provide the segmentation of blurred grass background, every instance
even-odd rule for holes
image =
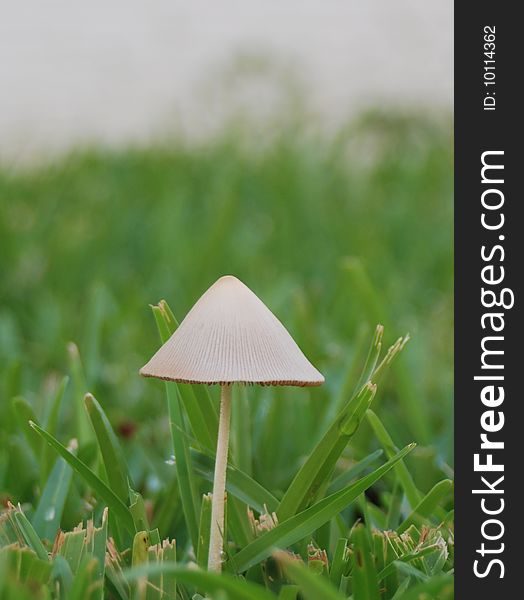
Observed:
[[[169,438],[162,387],[139,378],[138,370],[159,346],[149,305],[165,297],[180,319],[216,278],[230,272],[246,282],[280,318],[315,365],[326,375],[326,385],[313,392],[285,388],[268,396],[258,387],[249,391],[255,478],[285,490],[294,466],[319,437],[338,399],[361,360],[376,322],[385,324],[387,345],[408,331],[412,338],[374,405],[398,445],[413,441],[422,443],[409,462],[420,488],[426,490],[442,475],[417,466],[417,456],[435,454],[435,464],[452,461],[452,166],[451,122],[410,115],[371,113],[349,123],[334,136],[316,135],[297,126],[280,127],[278,134],[253,135],[247,127],[232,128],[206,143],[187,145],[178,141],[145,148],[82,150],[44,165],[15,169],[0,166],[0,378],[3,408],[0,429],[0,492],[17,501],[29,497],[35,480],[8,399],[22,393],[42,415],[58,378],[69,371],[68,342],[78,343],[90,391],[94,391],[123,439],[131,469],[147,493],[161,487],[163,467],[147,468],[152,456],[165,456]],[[355,458],[377,446],[366,423],[351,450]],[[60,419],[62,439],[72,432],[71,388]],[[280,430],[282,445],[266,444]],[[73,526],[78,514],[69,514]]]

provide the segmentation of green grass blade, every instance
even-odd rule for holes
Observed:
[[[360,423],[376,392],[376,388],[370,384],[366,384],[357,395],[351,399],[313,450],[294,478],[284,495],[277,509],[277,513],[281,522],[286,520],[308,505],[320,488],[331,475],[337,460],[351,438],[357,430]]]
[[[40,434],[45,441],[52,446],[54,450],[68,462],[71,466],[84,480],[101,499],[107,504],[109,508],[122,523],[129,532],[134,534],[135,532],[132,516],[128,508],[112,490],[84,463],[73,454],[55,438],[36,424],[31,422],[31,427]]]
[[[384,357],[370,375],[370,380],[377,384],[382,380],[396,358],[400,353],[410,339],[409,335],[398,338],[394,344],[389,347]]]
[[[310,570],[301,563],[291,558],[285,553],[280,551],[274,553],[274,557],[284,569],[289,578],[298,584],[302,595],[305,600],[345,600],[345,596],[341,595],[333,586],[327,578],[319,576]]]
[[[410,577],[406,577],[400,584],[396,590],[392,598],[392,600],[403,600],[405,592],[409,587],[411,583],[411,579]]]
[[[159,310],[168,330],[171,334],[179,327],[179,323],[169,305],[165,299],[161,299],[157,306],[158,306]]]
[[[106,473],[109,486],[124,504],[127,504],[129,500],[129,477],[122,450],[116,436],[104,411],[96,399],[91,393],[85,395],[84,401],[86,410],[96,435]]]
[[[328,488],[328,494],[338,491],[349,484],[353,480],[378,460],[383,453],[383,450],[378,449],[367,456],[358,462],[354,464],[351,468],[344,472],[332,481]]]
[[[136,531],[148,531],[149,533],[150,528],[146,512],[145,504],[142,495],[130,489],[129,492],[130,504],[129,509],[133,519],[134,525]],[[155,543],[152,540],[151,543]]]
[[[72,382],[73,384],[73,399],[74,413],[76,424],[76,436],[78,439],[80,448],[94,440],[94,433],[85,412],[83,400],[84,396],[88,391],[88,387],[78,348],[77,345],[72,342],[68,344],[68,350]]]
[[[253,445],[252,441],[251,428],[252,424],[249,400],[247,396],[249,387],[237,385],[233,387],[233,401],[231,436],[231,453],[234,458],[233,463],[248,476],[252,476],[252,451]]]
[[[309,535],[344,509],[360,495],[382,477],[416,446],[412,444],[406,447],[386,463],[370,474],[362,478],[347,488],[325,498],[309,508],[282,522],[278,526],[264,534],[239,551],[234,557],[233,566],[239,572],[243,572],[268,557],[275,548],[285,548]]]
[[[26,543],[36,554],[41,560],[49,561],[48,554],[37,533],[29,521],[21,510],[16,510],[14,513],[14,518],[19,529]]]
[[[365,527],[360,525],[353,530],[352,539],[354,546],[352,580],[353,597],[362,600],[380,600],[380,594],[377,574],[369,541],[369,537]]]
[[[378,577],[379,582],[391,575],[398,567],[398,562],[406,563],[410,563],[411,561],[415,561],[430,555],[434,553],[442,551],[442,546],[439,544],[434,544],[429,546],[424,547],[420,550],[415,550],[415,551],[401,556],[396,560],[392,561],[379,572]]]
[[[175,459],[177,476],[183,510],[189,534],[194,549],[198,547],[198,525],[197,516],[199,509],[199,499],[197,495],[195,480],[190,457],[189,446],[185,432],[186,431],[180,404],[180,388],[174,382],[166,382],[165,385],[173,451]],[[152,306],[162,344],[171,336],[167,321],[164,317],[165,311],[157,306]],[[196,407],[198,403],[194,402],[191,406]],[[198,431],[193,431],[196,437]]]
[[[52,542],[59,528],[65,503],[69,490],[73,472],[71,467],[64,459],[59,457],[56,461],[42,493],[41,497],[32,520],[32,523],[39,536]],[[76,442],[72,442],[68,449],[73,455],[76,451]]]
[[[99,569],[97,559],[86,555],[82,557],[80,565],[74,577],[73,584],[70,591],[68,600],[95,600],[100,597],[99,592],[103,590],[103,582],[97,578],[97,573]]]
[[[424,582],[429,580],[428,575],[422,571],[411,564],[406,562],[398,561],[394,561],[393,564],[398,571],[403,575]]]
[[[234,577],[226,573],[216,574],[197,569],[192,569],[167,562],[159,565],[143,565],[124,571],[124,575],[127,581],[132,582],[137,581],[142,578],[162,574],[168,574],[176,577],[177,581],[211,594],[225,593],[228,600],[275,600],[274,596],[262,587],[253,583]]]
[[[298,585],[284,585],[281,589],[277,600],[297,600],[300,589]]]
[[[205,494],[202,499],[200,519],[199,530],[199,541],[196,555],[197,563],[201,568],[207,568],[209,549],[211,522],[212,494]]]
[[[395,468],[397,476],[412,510],[420,503],[421,495],[416,487],[409,471],[404,463],[400,461]],[[367,419],[380,443],[384,449],[387,457],[391,458],[398,450],[386,429],[375,413],[370,408],[366,414]]]
[[[328,406],[323,417],[320,431],[324,431],[329,427],[336,416],[342,409],[350,397],[361,388],[355,385],[355,381],[359,381],[363,375],[362,365],[366,362],[369,351],[366,344],[368,329],[366,326],[360,326],[354,344],[355,348],[351,357],[347,362],[343,369],[343,374],[340,382],[337,388],[334,399]]]
[[[67,560],[62,555],[56,555],[53,560],[53,565],[51,575],[51,580],[54,585],[58,587],[58,596],[59,600],[66,600],[69,596],[74,577],[70,566]]]
[[[162,578],[163,594],[162,599],[165,600],[169,598],[176,600],[177,594],[177,583],[176,578],[173,574],[163,573]],[[166,539],[162,545],[162,560],[165,562],[169,562],[173,563],[176,562],[176,543],[173,539],[170,543]]]
[[[202,404],[202,399],[197,398],[197,395],[194,390],[194,386],[190,384],[173,384],[177,385],[180,396],[195,438],[205,448],[212,450],[216,448],[218,425],[218,421],[214,417],[214,410],[207,413],[206,406]],[[216,420],[216,429],[213,428]]]
[[[164,313],[159,304],[159,305],[150,305],[161,340],[162,344],[167,341],[178,326],[178,323],[169,323]]]
[[[347,538],[340,538],[337,542],[330,569],[329,577],[332,584],[339,590],[342,578],[342,577],[346,570],[348,565],[348,542]]]
[[[0,549],[0,599],[5,600],[29,600],[50,598],[47,586],[52,570],[52,565],[47,559],[43,560],[36,555],[34,551],[26,546],[22,547],[13,546]]]
[[[89,546],[88,548],[90,553],[97,559],[98,567],[98,577],[101,582],[103,582],[105,575],[105,559],[108,534],[108,510],[106,506],[102,516],[102,522],[100,527],[95,527],[91,539],[88,539]],[[103,588],[100,591],[99,597],[103,599]]]
[[[392,489],[387,510],[385,529],[394,530],[397,528],[400,519],[401,511],[401,507],[403,496],[403,492],[398,480],[397,476],[394,485]]]
[[[129,507],[135,523],[135,529],[140,530],[143,526],[137,526],[134,512],[131,506],[129,487],[130,483],[128,471],[120,444],[103,409],[93,395],[89,393],[84,396],[85,409],[96,436],[108,485],[123,503]],[[122,546],[126,543],[125,536],[115,515],[111,511],[110,518],[111,528],[117,545]]]
[[[453,487],[453,482],[448,479],[438,482],[417,505],[412,512],[400,525],[396,531],[400,534],[407,530],[411,524],[418,523],[422,520],[426,519],[432,515],[436,508],[440,506],[441,502],[445,500],[449,495]]]
[[[169,419],[171,431],[171,435],[176,466],[176,470],[183,510],[191,540],[194,548],[197,547],[198,539],[198,531],[197,518],[199,503],[197,499],[196,485],[194,479],[193,470],[190,459],[189,447],[185,435],[180,435],[179,430],[184,428],[184,426],[180,402],[175,384],[165,383],[168,406]]]
[[[361,375],[355,388],[355,391],[360,390],[365,383],[371,380],[372,375],[375,371],[382,348],[382,342],[384,331],[383,325],[379,324],[376,327],[372,341],[363,367],[361,373]]]

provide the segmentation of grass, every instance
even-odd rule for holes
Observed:
[[[373,600],[419,597],[451,598],[453,545],[452,479],[452,160],[449,127],[421,117],[369,114],[328,139],[293,128],[255,140],[237,129],[196,147],[179,143],[116,151],[96,149],[82,151],[43,166],[21,169],[0,168],[0,381],[2,416],[0,423],[0,499],[6,507],[0,519],[0,598],[199,598],[295,598]],[[228,482],[226,563],[223,575],[195,571],[191,564],[206,565],[217,414],[218,389],[141,380],[137,373],[164,337],[207,287],[225,272],[239,276],[260,296],[285,324],[311,361],[326,375],[326,385],[316,389],[235,387]],[[408,345],[394,340],[409,331]]]

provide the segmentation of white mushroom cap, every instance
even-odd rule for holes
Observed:
[[[140,375],[179,382],[193,383],[224,384],[236,382],[269,385],[315,386],[324,383],[324,377],[307,359],[282,324],[256,295],[244,284],[234,276],[224,276],[209,288],[196,303],[171,337],[140,371]]]

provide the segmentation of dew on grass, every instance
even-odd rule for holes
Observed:
[[[44,515],[44,519],[46,522],[50,522],[51,521],[55,518],[56,512],[55,508],[54,506],[50,506],[46,511]]]

